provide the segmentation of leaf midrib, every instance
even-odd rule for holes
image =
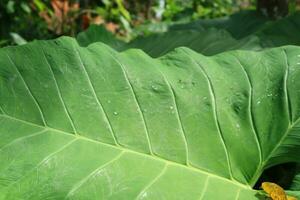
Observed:
[[[221,179],[227,182],[238,186],[239,187],[252,190],[252,188],[248,185],[243,184],[237,181],[228,179],[224,177],[216,175],[212,173],[206,171],[200,168],[195,167],[190,164],[188,165],[181,164],[155,155],[156,154],[147,154],[132,150],[118,145],[118,146],[111,144],[91,139],[78,134],[76,134],[58,129],[33,123],[32,122],[21,119],[5,114],[0,114],[0,117],[9,118],[7,119],[18,121],[22,123],[37,127],[43,128],[51,131],[51,130],[65,135],[72,136],[76,139],[80,139],[99,144],[107,146],[111,148],[117,149],[121,151],[135,154],[159,161],[164,162],[169,165],[172,165],[186,168],[186,169],[194,171],[198,173],[206,174],[207,176],[214,177]]]

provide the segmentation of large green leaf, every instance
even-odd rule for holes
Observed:
[[[99,25],[91,25],[87,30],[79,33],[76,38],[78,42],[81,46],[87,46],[92,43],[97,42],[102,42],[106,44],[115,49],[119,49],[126,43],[118,39],[102,25],[98,26]]]
[[[241,39],[249,36],[250,35],[258,35],[259,38],[261,38],[261,42],[265,45],[279,46],[285,44],[292,44],[287,42],[293,42],[299,44],[299,37],[297,37],[299,34],[300,20],[300,11],[278,20],[270,20],[254,11],[241,11],[243,12],[236,13],[230,16],[222,18],[204,20],[202,19],[189,23],[170,26],[170,30],[197,30],[202,31],[211,28],[223,29],[229,32],[233,37],[237,39]],[[265,40],[268,40],[267,44]]]
[[[228,31],[233,37],[237,39],[241,39],[255,33],[262,28],[267,24],[272,24],[272,20],[271,20],[255,11],[256,10],[245,10],[233,14],[229,16],[219,18],[211,19],[201,19],[188,23],[177,24],[172,26],[170,26],[170,30],[186,30],[190,29],[195,30],[205,30],[211,28],[224,29]]]
[[[122,53],[118,53],[102,43],[95,43],[86,48],[79,46],[75,40],[65,37],[57,40],[34,42],[23,46],[0,49],[0,113],[0,199],[181,199],[229,200],[236,199],[246,200],[264,198],[252,188],[264,168],[280,163],[300,160],[300,139],[299,135],[300,95],[300,83],[297,78],[300,74],[300,48],[291,46],[259,52],[243,51],[228,52],[211,57],[204,56],[186,48],[180,48],[158,59],[154,59],[139,50],[130,50]]]
[[[103,42],[117,50],[121,51],[132,48],[136,48],[141,49],[153,57],[158,57],[163,55],[177,47],[187,47],[205,55],[214,55],[225,51],[237,49],[250,50],[260,50],[265,48],[274,47],[285,45],[300,45],[300,41],[299,37],[300,33],[300,13],[295,13],[288,17],[275,21],[269,21],[253,12],[242,12],[233,15],[228,18],[215,19],[211,20],[201,20],[194,22],[170,27],[170,30],[164,33],[156,34],[146,37],[139,37],[127,43],[122,42],[109,33],[102,27],[93,26],[85,32],[79,33],[78,40],[81,46],[86,46],[97,41]]]
[[[248,40],[253,37],[256,37],[259,42],[255,41],[249,41],[248,43],[255,45],[254,47],[260,46],[261,48],[281,46],[284,45],[300,45],[299,33],[300,27],[300,12],[296,12],[289,16],[278,20],[272,21],[268,20],[264,17],[259,15],[253,11],[245,11],[223,18],[219,19],[203,20],[199,20],[194,22],[172,26],[170,28],[171,31],[177,30],[185,31],[192,30],[197,31],[204,32],[210,28],[216,28],[221,30],[225,30],[229,32],[233,39],[243,44],[243,41]],[[234,46],[234,43],[230,43],[233,45],[232,49],[249,49],[250,46]],[[200,51],[196,49],[195,50],[208,55],[212,55],[205,52]],[[190,47],[187,43],[183,45]],[[228,50],[224,48],[223,51]],[[218,54],[218,51],[214,52]]]
[[[163,55],[177,47],[188,47],[193,50],[201,53],[205,55],[212,55],[226,51],[235,49],[254,50],[261,50],[262,48],[259,41],[257,37],[253,36],[248,37],[245,39],[238,40],[232,37],[226,30],[221,30],[212,28],[207,30],[197,31],[193,30],[171,31],[162,34],[158,34],[152,35],[148,37],[141,37],[134,40],[128,43],[117,49],[120,51],[132,48],[136,48],[141,49],[151,56],[154,57],[158,57]]]
[[[212,55],[226,51],[235,49],[254,50],[261,50],[262,46],[257,36],[250,36],[244,39],[238,40],[234,38],[225,30],[221,30],[213,28],[205,30],[181,30],[169,31],[165,33],[156,34],[145,37],[139,37],[127,43],[124,42],[116,38],[103,27],[101,26],[91,26],[87,31],[80,33],[77,37],[78,43],[82,46],[87,46],[95,42],[102,42],[119,51],[122,51],[133,48],[141,49],[151,56],[154,57],[158,57],[163,55],[177,47],[188,47],[205,55]]]

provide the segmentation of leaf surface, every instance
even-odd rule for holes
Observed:
[[[244,200],[265,198],[251,188],[265,168],[279,163],[299,160],[300,140],[299,134],[300,84],[297,78],[300,74],[299,61],[300,48],[296,47],[283,47],[260,52],[242,51],[229,52],[210,57],[204,56],[186,48],[179,48],[158,59],[154,59],[139,50],[131,50],[120,53],[101,43],[95,43],[86,48],[79,46],[75,40],[65,37],[56,40],[34,42],[23,46],[0,49],[0,138],[0,199],[165,199],[239,199]]]

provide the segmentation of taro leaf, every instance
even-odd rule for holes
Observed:
[[[300,44],[299,36],[300,18],[300,12],[296,12],[291,15],[278,20],[271,20],[263,16],[259,15],[254,11],[241,11],[243,12],[236,13],[228,17],[221,18],[217,19],[201,19],[190,23],[171,26],[169,30],[198,30],[202,31],[211,28],[223,29],[229,32],[234,38],[239,39],[245,38],[250,35],[256,35],[260,38],[263,45],[276,46],[287,44]]]
[[[158,57],[163,55],[177,47],[188,47],[192,49],[205,55],[212,55],[223,52],[228,50],[237,49],[241,49],[258,50],[262,49],[259,42],[258,38],[254,36],[248,37],[245,39],[237,40],[232,37],[226,30],[222,30],[211,28],[206,30],[200,31],[189,30],[177,31],[169,31],[165,33],[161,34],[155,34],[151,36],[145,37],[140,37],[132,41],[125,45],[118,50],[124,50],[132,48],[136,48],[141,49],[151,56],[154,57]]]
[[[101,41],[119,51],[125,50],[131,48],[137,48],[141,49],[153,57],[157,57],[161,56],[177,47],[187,47],[205,55],[214,55],[225,51],[237,49],[250,50],[260,50],[264,48],[286,45],[300,45],[299,33],[300,27],[300,12],[294,14],[288,17],[275,21],[269,21],[253,12],[243,12],[232,15],[228,18],[224,18],[211,20],[201,20],[187,24],[183,24],[171,27],[169,31],[161,34],[156,34],[146,37],[140,37],[128,43],[122,42],[109,33],[102,27],[93,26],[85,32],[83,32],[78,36],[78,40],[82,47],[97,41]]]
[[[283,18],[277,21],[275,21],[264,26],[254,34],[260,38],[261,43],[263,47],[272,47],[285,45],[290,44],[296,45],[300,45],[300,40],[299,36],[300,32],[300,12],[297,12],[292,15],[285,18]]]
[[[245,10],[240,12],[235,13],[229,16],[213,19],[202,19],[194,21],[189,23],[170,26],[170,30],[186,30],[190,29],[195,30],[205,30],[209,28],[226,29],[235,39],[240,39],[250,35],[256,32],[262,28],[265,24],[273,22],[271,20],[255,11]]]
[[[300,12],[297,12],[287,17],[283,18],[279,20],[271,21],[264,17],[259,15],[253,11],[244,11],[224,18],[207,20],[199,20],[194,22],[172,26],[171,25],[170,30],[179,30],[186,31],[190,30],[199,31],[203,31],[213,27],[219,29],[223,29],[227,31],[231,34],[233,39],[237,39],[237,41],[242,39],[247,40],[248,37],[251,38],[255,36],[259,38],[258,39],[262,48],[279,46],[286,45],[300,45],[299,33],[300,27]]]
[[[117,39],[116,37],[103,26],[91,25],[87,30],[78,34],[76,38],[78,42],[81,46],[87,46],[92,43],[97,42],[102,42],[108,45],[113,48],[118,49],[126,43],[122,41]]]
[[[180,48],[158,59],[154,59],[139,50],[130,50],[122,53],[118,53],[102,43],[95,43],[86,48],[79,46],[74,39],[65,37],[52,41],[39,41],[20,46],[0,49],[0,104],[1,108],[0,123],[0,199],[172,199],[232,200],[265,199],[259,193],[251,188],[265,168],[280,163],[300,160],[299,118],[300,112],[300,64],[300,48],[296,47],[277,48],[260,52],[242,51],[229,52],[210,57],[204,56],[186,48]]]
[[[87,46],[97,41],[102,42],[119,51],[123,51],[132,48],[136,48],[141,49],[151,56],[154,57],[158,57],[163,55],[177,47],[188,47],[192,49],[205,55],[212,55],[223,52],[229,50],[237,49],[252,50],[261,50],[262,48],[260,42],[256,36],[251,36],[244,39],[239,40],[235,39],[225,30],[221,30],[212,28],[205,30],[198,31],[192,30],[170,31],[164,33],[158,34],[154,34],[147,37],[139,37],[135,39],[130,42],[126,43],[116,38],[110,33],[101,26],[91,26],[88,30],[79,34],[77,38],[78,43],[82,46]]]

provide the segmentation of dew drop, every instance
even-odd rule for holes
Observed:
[[[236,124],[236,128],[240,128],[240,125],[238,124]]]
[[[151,87],[153,90],[157,90],[158,88],[156,86],[152,85]]]
[[[112,113],[115,115],[118,115],[118,113],[116,112]]]
[[[111,103],[110,99],[109,101],[108,99],[107,103]]]
[[[261,102],[262,101],[257,101],[257,105],[259,105]]]
[[[170,106],[170,109],[173,110],[175,108],[172,106]]]

